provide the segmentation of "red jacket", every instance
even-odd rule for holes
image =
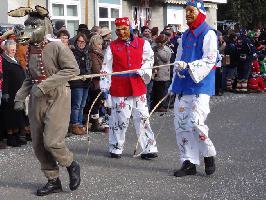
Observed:
[[[113,72],[126,71],[124,70],[140,69],[142,65],[142,58],[144,42],[143,38],[134,37],[134,40],[128,45],[123,41],[119,39],[115,40],[116,41],[111,42],[110,46],[113,57],[113,62],[112,66]],[[135,74],[127,74],[125,75],[113,75],[112,77],[110,91],[111,96],[121,97],[136,96],[140,96],[146,93],[146,86],[142,79],[139,75]]]

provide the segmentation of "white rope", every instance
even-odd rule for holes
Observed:
[[[94,74],[85,75],[77,76],[71,79],[72,80],[84,80],[93,78],[98,77],[110,75],[119,75],[131,73],[136,73],[138,69],[134,69],[132,70],[128,70],[117,72],[110,73]],[[147,68],[145,68],[142,70],[149,69],[155,69],[164,67],[172,65],[174,65],[174,63],[170,63],[168,64],[160,65]],[[179,73],[176,74],[180,77]]]
[[[86,128],[86,132],[88,139],[87,138],[88,144],[88,145],[86,157],[88,157],[89,152],[90,148],[89,150],[90,145],[90,141],[91,143],[89,136],[89,124],[90,114],[92,110],[93,107],[102,93],[103,92],[100,92],[95,99],[92,104],[87,116]]]
[[[152,115],[159,106],[169,95],[168,93],[166,96],[165,96],[158,102],[150,113],[150,114],[146,121],[145,121],[144,126],[145,128],[146,123],[149,122],[149,118],[150,119]],[[146,149],[146,148],[141,152],[139,154],[135,155],[138,147],[139,141],[140,143],[140,137],[143,135],[141,134],[145,131],[142,131],[139,136],[137,140],[137,141],[133,155],[133,157],[139,157]],[[156,141],[156,137],[154,140]],[[160,129],[161,131],[161,128]]]

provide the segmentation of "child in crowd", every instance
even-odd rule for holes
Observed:
[[[259,60],[258,58],[252,62],[252,66],[251,75],[248,81],[248,89],[253,92],[266,92],[266,87],[264,83],[264,80],[261,74]]]

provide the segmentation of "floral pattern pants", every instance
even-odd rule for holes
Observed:
[[[180,155],[180,159],[182,163],[186,160],[189,160],[191,163],[199,165],[200,164],[199,157],[201,153],[205,157],[215,156],[216,152],[215,148],[212,142],[208,136],[208,127],[205,123],[206,118],[210,111],[209,106],[210,96],[203,94],[197,95],[187,95],[176,97],[174,108],[175,116],[174,122],[175,124],[176,136],[177,144],[179,148]]]
[[[146,95],[134,97],[131,96],[129,97],[116,97],[112,96],[111,101],[112,99],[112,109],[109,124],[110,124],[109,131],[109,153],[122,154],[123,149],[125,141],[125,134],[128,127],[129,121],[132,113],[136,133],[139,139],[140,146],[142,147],[143,153],[153,153],[158,152],[155,139],[148,120],[149,116],[149,113],[147,105]]]

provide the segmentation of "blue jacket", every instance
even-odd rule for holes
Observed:
[[[211,70],[211,71],[203,80],[196,84],[192,79],[187,69],[180,71],[180,74],[185,76],[185,78],[180,78],[176,74],[172,87],[172,91],[177,94],[191,95],[196,94],[206,94],[212,96],[215,92],[215,70]],[[199,27],[192,32],[188,28],[185,32],[182,37],[182,46],[183,50],[181,60],[187,63],[202,59],[203,53],[203,43],[204,37],[208,31],[213,29],[204,21]]]

